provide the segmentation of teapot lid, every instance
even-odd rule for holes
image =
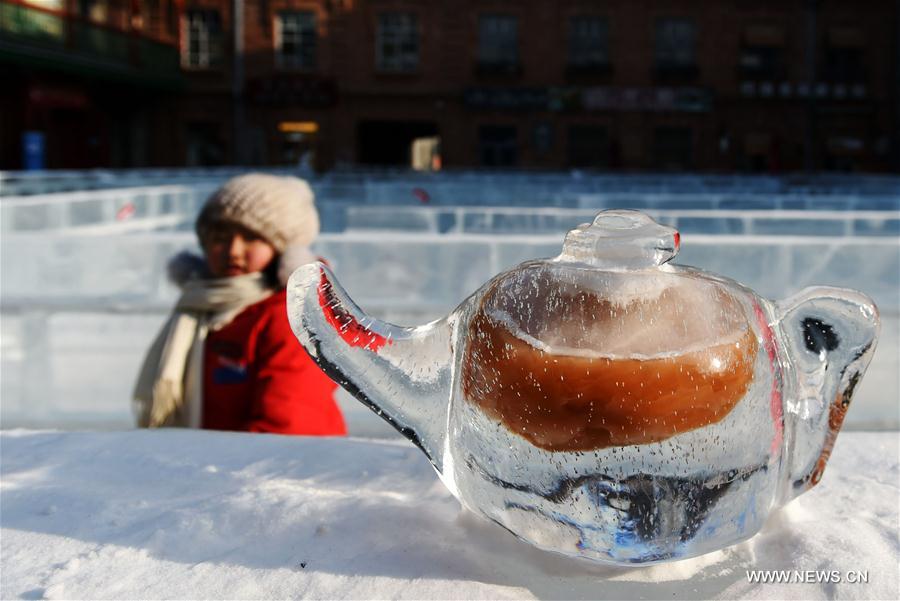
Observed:
[[[680,233],[673,228],[659,224],[644,213],[632,210],[607,210],[599,213],[592,222],[583,224],[568,233],[563,244],[563,251],[555,260],[562,262],[581,263],[604,269],[638,269],[659,266],[671,260],[678,252],[680,245]]]

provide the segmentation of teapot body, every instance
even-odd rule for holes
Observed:
[[[648,278],[648,288],[665,290],[702,286],[700,297],[719,299],[709,307],[731,313],[725,323],[736,331],[671,353],[600,352],[578,348],[577,339],[561,351],[542,343],[502,310],[505,298],[529,306],[523,290],[511,295],[524,271],[498,277],[459,309],[456,358],[448,416],[447,455],[442,476],[464,505],[540,548],[617,564],[654,562],[697,555],[738,542],[756,533],[780,498],[783,440],[783,361],[772,342],[772,304],[730,281],[698,276],[695,270],[674,268],[661,272],[605,274],[607,287],[618,290],[625,279]],[[648,311],[637,319],[682,321],[693,317],[664,314],[671,306],[664,303],[660,307],[630,306],[631,311]],[[595,313],[610,307],[585,297],[581,310]],[[627,306],[610,316],[612,330],[628,318],[621,314]],[[553,307],[560,286],[556,283],[542,303]],[[561,323],[577,317],[562,310]],[[532,291],[540,276],[526,278]],[[661,341],[644,346],[680,346]]]

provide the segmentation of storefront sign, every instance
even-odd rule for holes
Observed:
[[[579,88],[573,87],[556,87],[552,88],[471,88],[465,91],[462,102],[467,108],[493,110],[532,110],[558,112],[581,110],[590,111],[656,111],[701,112],[710,110],[712,102],[711,93],[699,88],[634,88],[600,87]]]
[[[707,91],[699,88],[637,88],[594,87],[585,89],[582,95],[582,104],[584,109],[594,111],[598,110],[613,111],[663,111],[686,112],[704,112],[710,110],[712,102],[711,94]]]

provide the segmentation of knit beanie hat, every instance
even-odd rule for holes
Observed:
[[[307,247],[314,241],[319,232],[320,224],[318,214],[314,204],[314,194],[306,181],[295,177],[253,173],[232,178],[210,196],[198,216],[195,227],[201,245],[205,245],[205,241],[212,227],[220,221],[241,225],[258,234],[273,246],[278,254],[283,254],[289,245]]]

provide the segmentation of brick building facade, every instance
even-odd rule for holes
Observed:
[[[185,88],[170,101],[166,153],[150,153],[153,164],[289,164],[313,155],[319,168],[352,163],[410,165],[416,139],[429,154],[439,139],[440,163],[446,167],[496,166],[541,169],[584,168],[630,170],[761,171],[832,170],[897,171],[900,152],[898,126],[898,3],[894,0],[729,0],[723,3],[700,0],[558,0],[422,0],[161,0],[147,2],[145,30],[166,28],[154,16],[170,20],[169,4],[178,11],[178,45]]]
[[[0,69],[4,76],[0,91],[0,169],[20,169],[28,167],[67,168],[120,167],[160,164],[178,164],[182,157],[172,154],[176,124],[171,117],[186,88],[178,50],[180,7],[176,0],[0,0]],[[40,150],[31,165],[23,147],[36,139]]]

